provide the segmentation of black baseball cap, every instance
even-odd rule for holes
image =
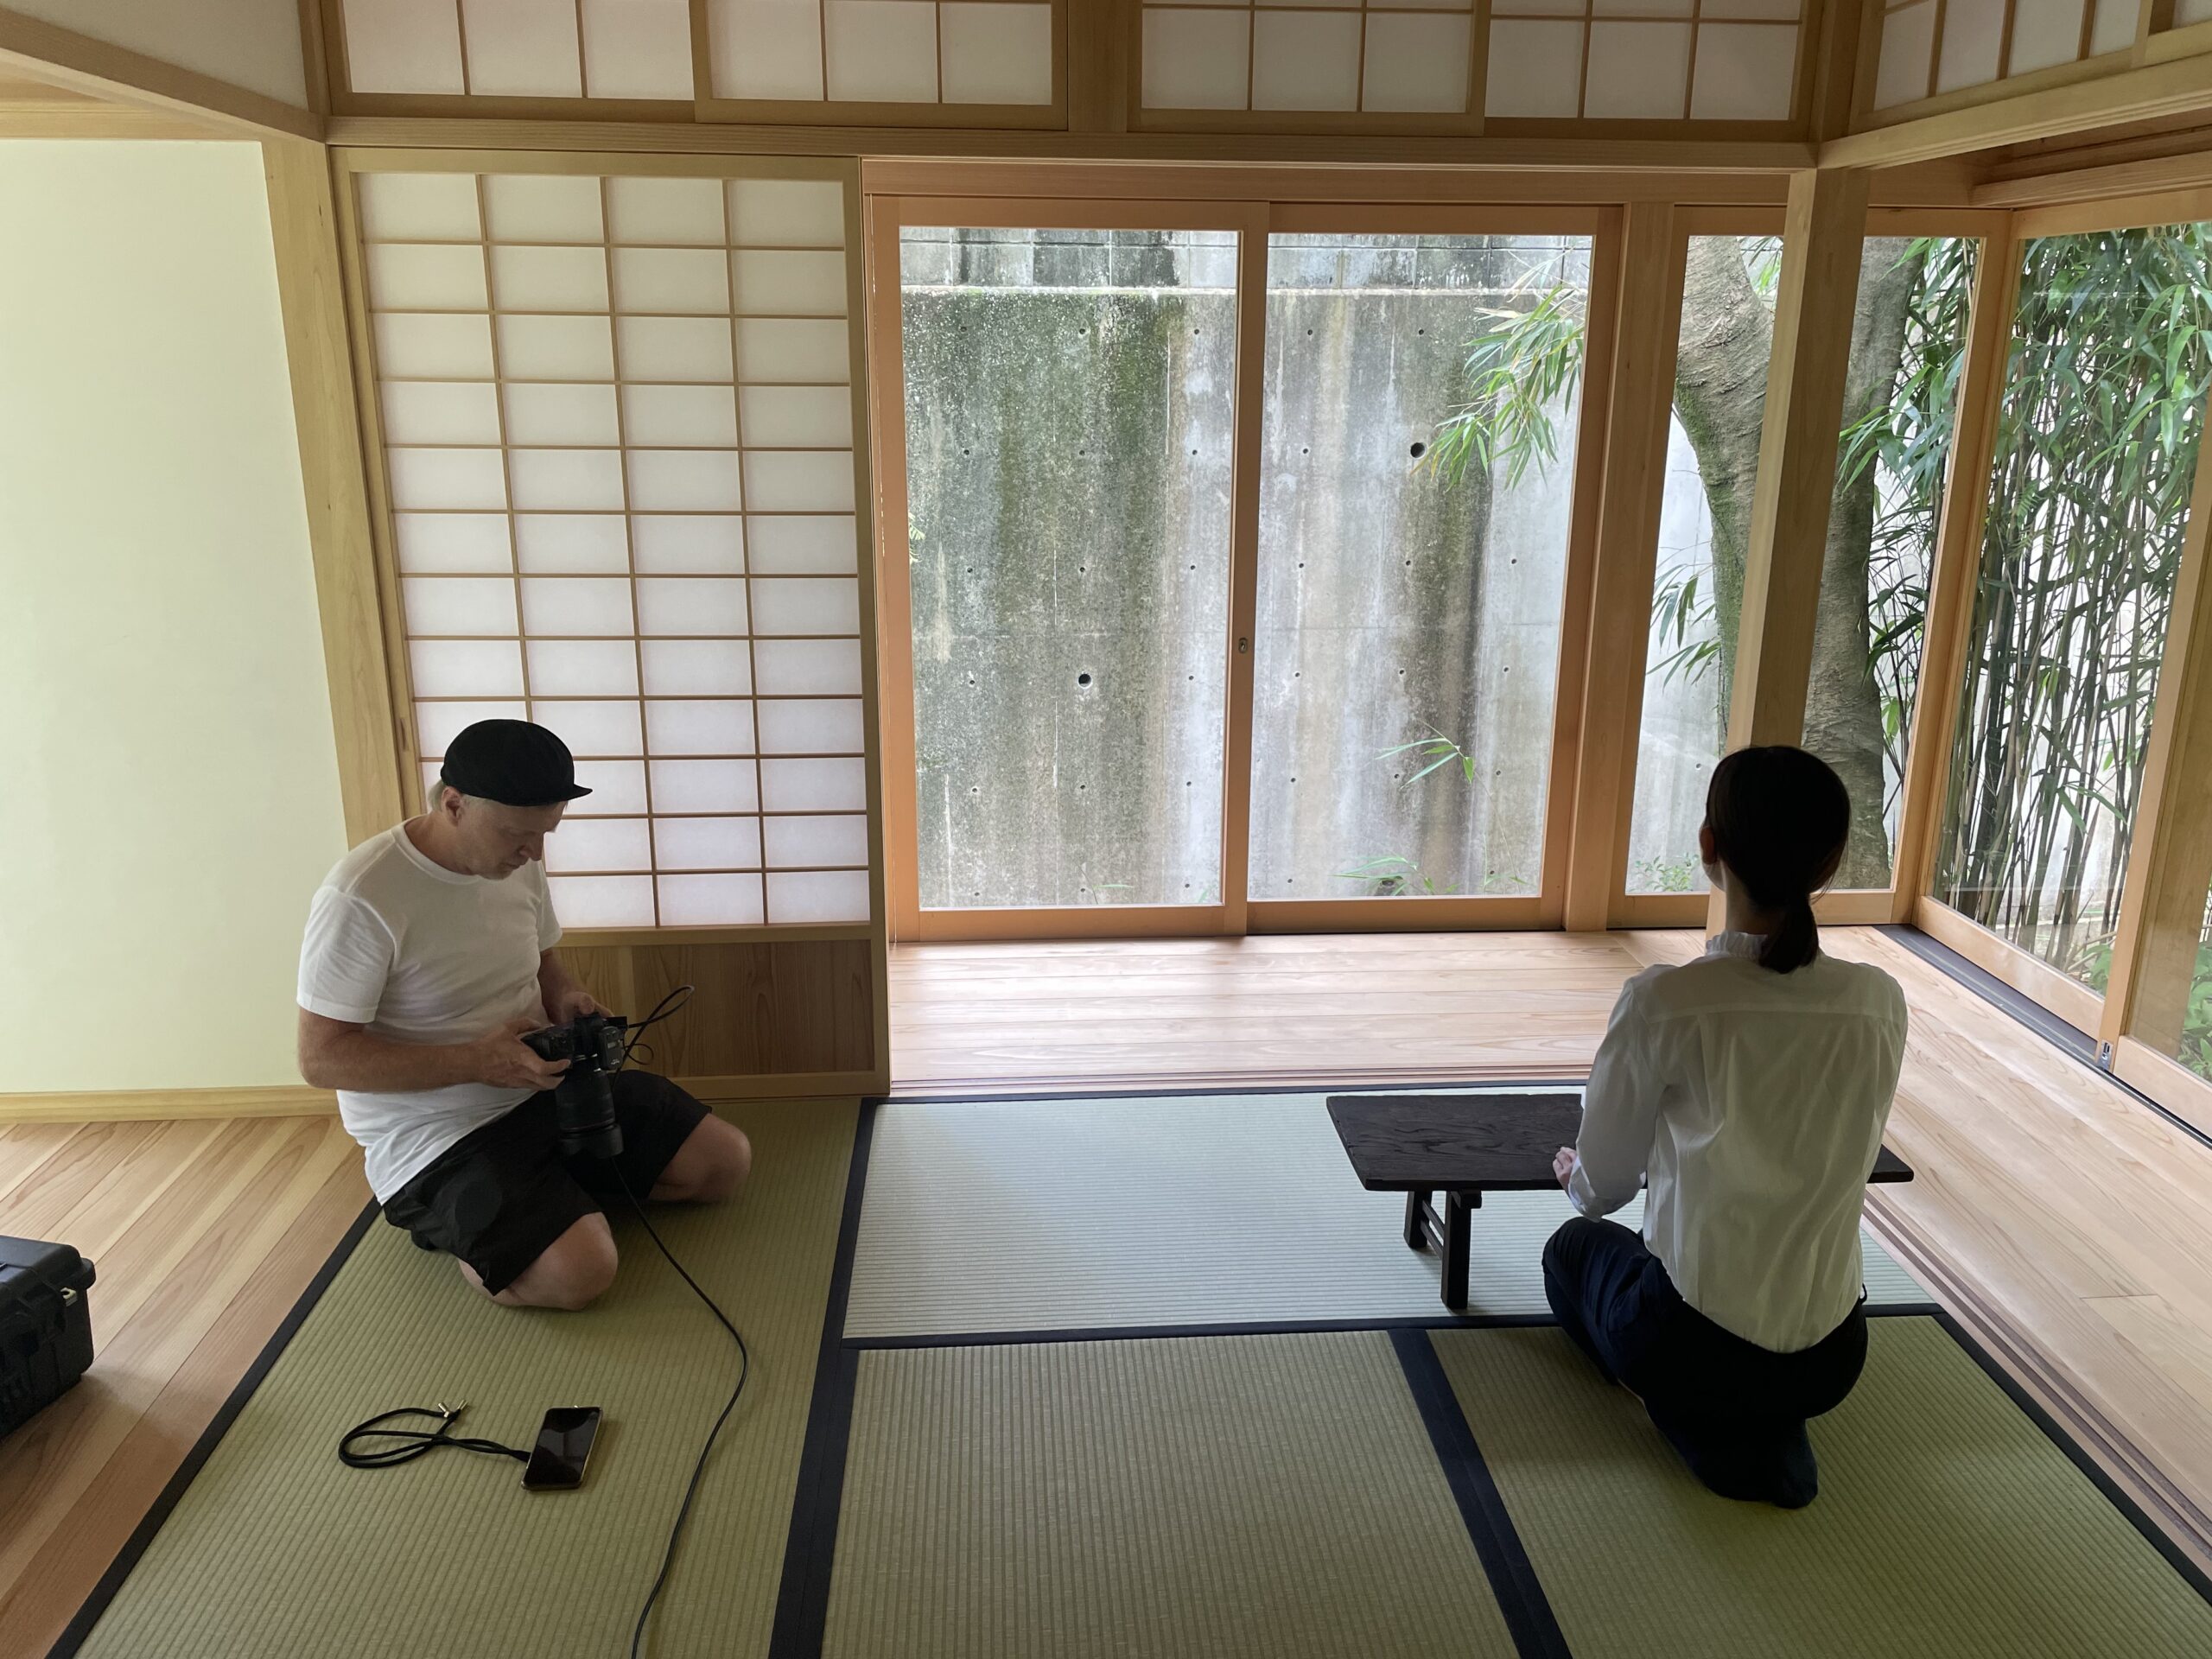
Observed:
[[[519,807],[537,807],[575,799],[593,792],[575,783],[573,754],[559,736],[543,726],[510,718],[477,721],[465,728],[449,742],[439,774],[442,783],[467,795]]]

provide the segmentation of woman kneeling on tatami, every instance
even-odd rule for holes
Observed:
[[[1744,750],[1722,759],[1712,777],[1700,845],[1707,875],[1726,896],[1726,927],[1696,963],[1646,970],[1624,987],[1592,1069],[1577,1147],[1559,1152],[1556,1169],[1580,1214],[1548,1241],[1543,1262],[1548,1298],[1562,1326],[1602,1370],[1630,1389],[1698,1478],[1720,1496],[1798,1509],[1815,1499],[1818,1482],[1806,1421],[1840,1405],[1863,1370],[1867,1344],[1859,1230],[1866,1181],[1878,1154],[1901,1065],[1907,1014],[1899,986],[1879,969],[1821,954],[1810,900],[1836,871],[1850,828],[1850,798],[1834,772],[1803,750],[1778,747]],[[1643,1236],[1601,1217],[1626,1205],[1649,1177]]]

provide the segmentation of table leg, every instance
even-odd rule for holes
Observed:
[[[1457,1312],[1465,1308],[1468,1297],[1471,1205],[1467,1193],[1455,1191],[1446,1192],[1444,1217],[1445,1247],[1441,1278],[1441,1298],[1445,1305]]]
[[[1425,1250],[1427,1245],[1427,1236],[1423,1213],[1430,1196],[1428,1190],[1412,1190],[1407,1195],[1402,1236],[1408,1247],[1418,1252]]]

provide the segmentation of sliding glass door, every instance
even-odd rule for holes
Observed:
[[[1592,238],[1580,228],[1456,234],[1332,229],[1275,231],[1268,252],[1249,898],[1260,915],[1324,927],[1359,915],[1359,900],[1389,900],[1400,925],[1420,900],[1491,899],[1491,920],[1536,920],[1543,883],[1583,381],[1582,342],[1590,300]]]
[[[1563,654],[1586,622],[1568,604],[1592,527],[1577,520],[1596,210],[1484,212],[906,199],[878,200],[873,226],[878,467],[883,490],[887,767],[893,909],[904,938],[1230,933],[1322,926],[1535,925],[1555,920],[1567,776],[1555,757]]]

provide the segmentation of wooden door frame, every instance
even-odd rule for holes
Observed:
[[[2150,930],[2170,924],[2190,900],[2194,874],[2177,875],[2176,844],[2203,801],[2202,769],[2175,756],[2203,754],[2212,708],[2190,674],[2212,646],[2205,625],[2208,545],[2212,540],[2212,431],[2203,434],[2139,802],[2127,826],[2127,866],[2114,932],[2111,995],[2102,995],[1955,910],[1934,895],[1936,845],[1951,782],[1952,741],[1968,664],[1964,660],[2022,267],[2026,240],[2212,218],[2212,189],[2158,190],[2011,211],[2002,235],[1990,237],[1978,281],[1951,474],[1947,481],[1937,564],[1931,573],[1930,620],[1913,737],[1918,809],[1899,855],[1916,861],[1897,893],[1898,915],[2098,1042],[2098,1062],[2124,1083],[2201,1128],[2212,1128],[2212,1083],[2196,1076],[2137,1033]]]
[[[1931,709],[1955,699],[1955,679],[1932,685],[1924,647],[1923,671],[1915,700],[1915,718],[1901,789],[1900,816],[1890,885],[1883,888],[1833,890],[1816,897],[1815,915],[1824,925],[1871,925],[1909,919],[1919,889],[1907,855],[1933,834],[1926,824],[1941,797],[1941,775],[1923,771],[1941,764],[1940,745],[1929,748]],[[1708,893],[1637,894],[1626,890],[1627,854],[1631,832],[1641,679],[1630,695],[1630,731],[1620,789],[1620,817],[1607,925],[1615,928],[1707,925],[1714,900]],[[1976,275],[1976,306],[1980,307],[1993,248],[2009,247],[2010,213],[1990,210],[1871,207],[1866,211],[1865,238],[1947,236],[1980,239],[1984,248]],[[1675,211],[1675,269],[1678,272],[1693,237],[1784,235],[1784,210],[1777,206],[1691,206]],[[1956,544],[1968,518],[1978,537],[1979,513],[1967,514],[1956,486],[1971,430],[1962,411],[1948,461],[1942,516],[1931,558],[1930,632],[1951,624],[1936,609],[1938,570],[1956,569]],[[1670,288],[1673,315],[1668,318],[1669,375],[1681,321],[1680,276]],[[1973,475],[1986,485],[1987,458],[1967,455]],[[2003,335],[2000,331],[1993,359],[2000,392]],[[1974,397],[1983,383],[1962,380],[1961,400]],[[2010,304],[2003,311],[2002,327],[2010,328]],[[1986,436],[1986,426],[1971,431],[1974,439]]]
[[[1586,670],[1611,353],[1588,365],[1580,416],[1547,798],[1543,873],[1538,894],[1273,901],[1248,899],[1253,652],[1257,583],[1267,253],[1271,233],[1465,234],[1516,232],[1588,235],[1592,244],[1592,306],[1610,305],[1621,279],[1617,211],[1599,204],[1293,203],[1200,198],[1040,197],[881,194],[868,197],[869,280],[868,332],[877,486],[879,648],[888,905],[893,938],[913,940],[1240,936],[1247,933],[1557,928],[1563,917],[1582,683]],[[906,501],[902,319],[896,272],[887,256],[903,226],[925,223],[1009,229],[1230,229],[1239,234],[1236,381],[1224,728],[1222,902],[1210,906],[1118,906],[923,910],[918,900],[911,593],[905,538]]]

